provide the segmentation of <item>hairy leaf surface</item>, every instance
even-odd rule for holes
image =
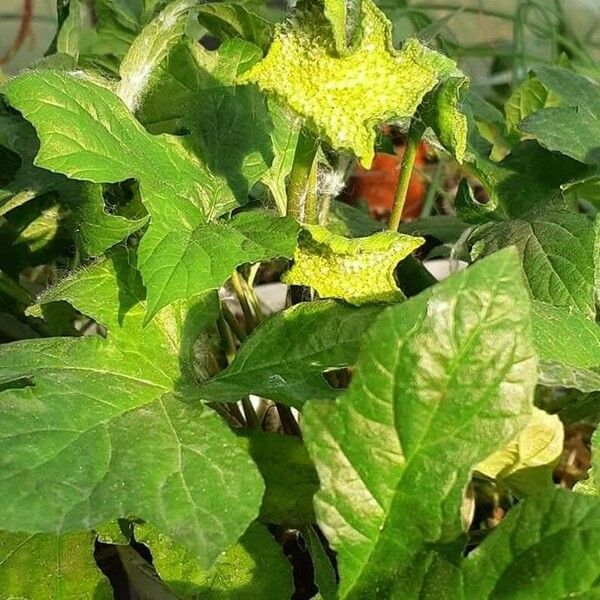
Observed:
[[[143,518],[189,548],[206,567],[226,547],[235,541],[257,514],[264,485],[250,457],[237,444],[233,435],[216,414],[200,405],[192,383],[191,350],[198,333],[213,322],[217,309],[214,295],[204,296],[188,308],[177,304],[160,312],[155,320],[143,328],[145,305],[142,286],[123,249],[61,284],[42,299],[45,303],[64,299],[108,328],[107,340],[97,336],[78,338],[52,338],[19,342],[0,347],[0,380],[6,384],[0,394],[1,502],[3,506],[0,525],[3,529],[57,533],[91,527],[111,519],[133,515]]]
[[[333,298],[342,299],[352,304],[357,305],[380,302],[393,302],[402,300],[404,296],[397,285],[394,275],[394,271],[399,262],[424,243],[424,239],[388,231],[375,233],[365,238],[346,238],[332,233],[323,226],[305,226],[295,253],[292,267],[281,279],[288,284],[305,285],[313,288],[323,298]]]

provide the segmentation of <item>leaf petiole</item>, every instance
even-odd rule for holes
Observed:
[[[394,203],[388,226],[388,230],[397,231],[399,227],[406,199],[411,177],[415,162],[417,150],[423,134],[424,128],[422,124],[416,121],[412,121],[408,132],[405,152],[400,165],[400,174],[395,196]]]

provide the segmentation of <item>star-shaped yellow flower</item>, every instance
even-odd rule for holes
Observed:
[[[383,302],[397,302],[405,297],[396,284],[394,273],[396,265],[413,251],[424,243],[424,239],[389,231],[379,232],[365,238],[347,238],[332,233],[322,226],[306,226],[300,237],[292,268],[281,279],[288,284],[305,285],[314,288],[322,298],[338,298],[355,305]]]
[[[315,2],[298,13],[293,21],[278,28],[266,57],[241,77],[241,83],[255,83],[262,89],[277,96],[307,120],[307,124],[335,148],[353,151],[364,166],[368,168],[373,160],[376,125],[386,120],[411,117],[427,92],[433,89],[437,83],[455,71],[455,63],[413,39],[408,40],[399,52],[392,47],[391,24],[371,0],[363,0],[362,35],[356,50],[348,55],[340,56],[337,51],[331,26]]]

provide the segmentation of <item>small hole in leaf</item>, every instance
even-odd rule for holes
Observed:
[[[327,383],[334,389],[347,389],[350,383],[353,373],[353,369],[346,367],[341,367],[343,368],[331,369],[323,372],[323,376]]]
[[[102,192],[105,209],[108,214],[122,216],[132,219],[140,218],[145,215],[145,210],[141,202],[138,183],[133,179],[129,179],[124,181],[113,184],[105,184],[102,188]]]
[[[0,393],[7,390],[22,389],[28,387],[33,387],[34,383],[32,378],[24,376],[19,378],[15,380],[7,381],[0,381]]]

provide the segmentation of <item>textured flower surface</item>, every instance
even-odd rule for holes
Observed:
[[[280,27],[266,57],[243,76],[241,82],[258,84],[260,88],[279,97],[306,119],[308,124],[337,149],[351,150],[367,169],[372,163],[375,138],[374,126],[386,120],[410,117],[414,114],[426,93],[432,90],[440,80],[455,72],[455,62],[427,48],[415,39],[408,40],[400,52],[393,49],[390,23],[370,0],[363,3],[363,35],[356,51],[344,56],[337,55],[330,24],[316,9],[299,11],[296,23]]]
[[[318,226],[308,226],[300,237],[300,242],[294,256],[294,265],[284,276],[284,282],[291,284],[306,285],[315,289],[321,297],[338,298],[355,305],[360,305],[376,302],[394,302],[404,298],[394,279],[394,270],[397,264],[424,243],[424,239],[389,231],[376,233],[366,238],[357,238],[351,239],[330,233],[326,228]]]

